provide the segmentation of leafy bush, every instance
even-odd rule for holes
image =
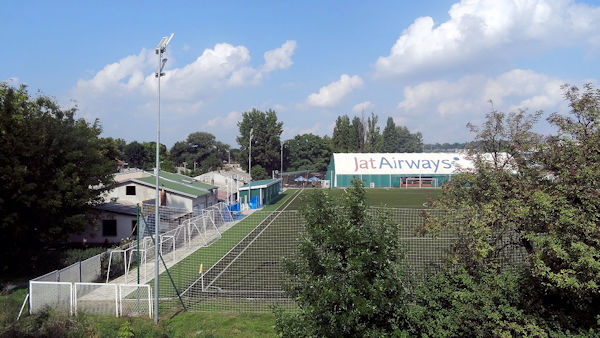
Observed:
[[[61,262],[65,267],[71,265],[80,261],[83,261],[87,259],[102,253],[106,251],[106,249],[101,247],[93,247],[95,248],[77,249],[68,249],[62,253],[61,258]]]
[[[290,313],[276,310],[276,330],[284,336],[378,336],[391,334],[402,328],[408,300],[407,287],[401,265],[403,257],[400,240],[400,225],[390,222],[380,215],[372,217],[367,211],[364,189],[360,180],[354,180],[342,205],[335,204],[323,191],[314,191],[303,213],[306,226],[306,235],[301,238],[297,257],[284,261],[284,269],[290,277],[286,289],[288,295],[296,301],[301,311]]]
[[[490,270],[474,274],[468,272],[464,267],[452,269],[444,268],[416,287],[414,295],[414,305],[409,308],[410,334],[441,336],[546,336],[545,329],[539,325],[537,319],[522,309],[521,303],[525,295],[522,286],[521,275],[513,272],[499,272]]]

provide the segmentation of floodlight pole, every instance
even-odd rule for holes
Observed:
[[[286,141],[282,142],[281,143],[281,153],[280,158],[281,162],[280,171],[280,178],[282,178],[283,170],[283,150],[285,142]]]
[[[249,160],[248,158],[249,163],[248,167],[249,171],[249,184],[248,201],[248,205],[250,208],[251,192],[252,179],[251,174],[251,150],[253,134],[253,128],[251,128],[249,138]]]
[[[158,325],[158,319],[159,275],[159,251],[158,247],[160,244],[158,240],[159,226],[159,212],[160,200],[159,185],[160,163],[159,153],[160,149],[160,78],[165,75],[162,71],[167,60],[165,57],[163,60],[163,54],[165,51],[167,46],[174,34],[173,33],[168,37],[163,37],[155,49],[155,52],[158,56],[158,67],[155,76],[158,80],[158,104],[157,121],[156,144],[156,166],[155,175],[156,179],[155,188],[156,192],[155,201],[155,217],[154,221],[155,225],[154,243],[155,247],[155,265],[154,288],[154,323]]]

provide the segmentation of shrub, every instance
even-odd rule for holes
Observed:
[[[407,303],[406,284],[401,266],[403,256],[400,241],[400,225],[390,222],[380,215],[371,217],[366,209],[365,193],[361,180],[355,180],[341,206],[336,205],[323,191],[314,191],[303,212],[307,234],[301,237],[297,257],[284,261],[284,269],[288,275],[287,294],[296,301],[300,311],[291,313],[276,310],[276,330],[284,336],[378,336],[392,334],[402,327]]]

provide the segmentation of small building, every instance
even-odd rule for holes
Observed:
[[[474,168],[473,161],[464,153],[336,153],[331,156],[331,161],[325,178],[331,187],[349,187],[353,178],[360,178],[367,187],[393,187],[416,188],[441,187],[447,181],[462,170],[470,170]]]
[[[251,182],[239,188],[240,203],[247,204],[256,197],[258,201],[258,205],[252,206],[250,207],[256,208],[261,206],[273,204],[277,199],[281,190],[281,178],[274,179],[262,180]]]
[[[218,187],[200,182],[188,176],[164,172],[160,172],[159,187],[161,191],[160,202],[161,206],[166,206],[191,211],[195,209],[203,209],[218,202]],[[148,173],[145,177],[129,178],[117,183],[113,189],[106,193],[104,197],[106,201],[128,203],[133,204],[156,199],[156,176],[152,174]]]
[[[136,237],[137,211],[137,205],[129,203],[110,202],[93,207],[92,216],[95,220],[94,224],[87,227],[85,231],[81,234],[72,234],[69,239],[70,243],[93,244],[97,244],[118,243],[127,238],[131,238]]]
[[[249,174],[238,168],[232,168],[226,167],[226,168],[205,173],[201,175],[194,177],[195,180],[218,187],[219,191],[219,201],[227,201],[229,198],[229,203],[235,203],[237,200],[237,196],[238,188],[251,180]]]

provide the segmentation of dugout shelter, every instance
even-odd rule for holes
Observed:
[[[239,192],[240,202],[244,204],[251,202],[258,201],[253,208],[257,208],[265,205],[269,205],[275,202],[281,190],[281,178],[273,179],[254,181],[239,188]]]
[[[362,179],[367,187],[377,188],[386,187],[411,188],[435,188],[440,187],[449,180],[461,170],[470,170],[474,168],[473,162],[466,153],[333,153],[325,178],[333,188],[342,188],[350,186],[352,180],[356,177]]]

